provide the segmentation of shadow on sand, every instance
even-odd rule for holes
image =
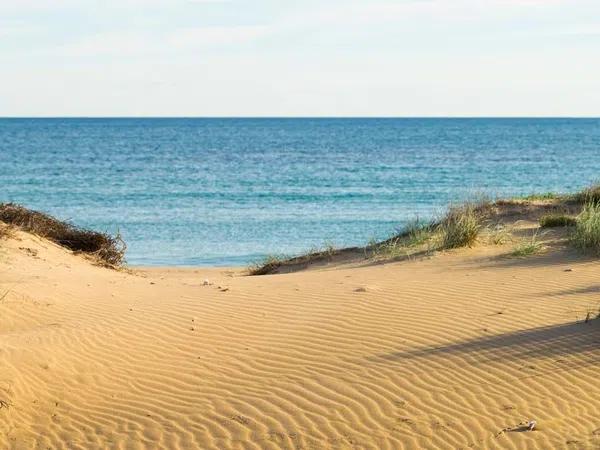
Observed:
[[[471,354],[479,359],[494,360],[507,358],[524,359],[543,357],[558,357],[575,354],[584,355],[595,360],[600,358],[600,320],[593,320],[587,323],[572,323],[560,325],[540,327],[522,331],[502,334],[465,341],[454,344],[417,349],[404,352],[394,352],[377,356],[377,360],[397,361],[434,355],[440,355]]]
[[[523,257],[518,257],[511,255],[511,251],[495,256],[491,257],[474,258],[471,261],[475,267],[483,269],[498,268],[504,268],[508,269],[515,268],[553,267],[562,266],[565,268],[574,268],[578,265],[595,262],[600,263],[598,258],[587,255],[583,255],[575,250],[567,248],[560,244],[552,243],[548,243],[545,250],[540,254]]]
[[[538,297],[557,297],[577,295],[585,295],[600,294],[600,284],[593,284],[587,287],[575,288],[567,289],[549,292],[545,292],[537,294]],[[600,307],[600,296],[598,299],[598,304]]]

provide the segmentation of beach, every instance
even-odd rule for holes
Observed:
[[[139,268],[109,269],[42,238],[18,230],[1,244],[0,361],[3,369],[0,381],[0,447],[15,449],[45,448],[300,449],[596,448],[600,443],[600,386],[598,382],[598,320],[585,321],[598,311],[598,259],[583,257],[569,247],[549,245],[545,252],[525,258],[505,257],[512,245],[481,245],[385,263],[367,260],[350,264],[323,264],[294,273],[249,277],[244,268]],[[533,432],[526,429],[530,420],[536,423]]]
[[[580,0],[399,0],[257,1],[203,0],[1,0],[0,19],[0,450],[600,450],[600,1]]]

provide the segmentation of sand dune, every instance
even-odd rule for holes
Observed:
[[[600,448],[600,323],[579,323],[588,310],[599,307],[600,262],[581,259],[563,249],[521,260],[497,257],[507,249],[486,247],[450,252],[428,259],[373,266],[328,269],[262,277],[243,277],[238,270],[152,270],[116,271],[101,268],[46,241],[19,232],[18,238],[3,242],[0,256],[1,290],[7,293],[0,305],[0,397],[1,401],[0,448],[117,449],[303,449]],[[521,424],[536,419],[536,431],[522,432]]]

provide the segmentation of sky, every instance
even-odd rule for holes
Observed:
[[[600,0],[149,0],[0,0],[0,116],[421,116],[600,116]]]

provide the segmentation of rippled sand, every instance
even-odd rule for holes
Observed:
[[[307,449],[600,448],[600,322],[577,322],[600,305],[600,264],[559,250],[527,259],[497,258],[502,249],[483,248],[447,253],[426,260],[258,277],[243,277],[238,270],[146,270],[119,272],[100,268],[49,243],[20,233],[20,239],[1,243],[0,288],[8,292],[0,304],[0,398],[0,448],[117,449]],[[528,420],[537,420],[535,432],[522,431]]]

